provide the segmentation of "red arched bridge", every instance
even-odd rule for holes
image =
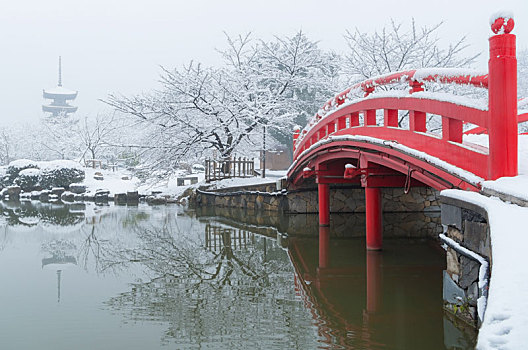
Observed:
[[[479,191],[481,181],[517,175],[518,122],[528,120],[528,113],[518,116],[517,85],[517,63],[515,49],[515,35],[508,32],[490,37],[489,72],[484,74],[468,70],[435,68],[411,70],[387,74],[364,81],[340,93],[326,103],[302,131],[298,127],[294,132],[294,161],[287,174],[290,187],[302,187],[304,182],[313,177],[318,185],[320,226],[329,225],[329,185],[337,183],[355,183],[365,187],[367,226],[367,249],[381,249],[382,238],[381,201],[380,187],[403,187],[407,190],[412,186],[429,186],[439,190],[451,188]],[[472,99],[454,94],[424,91],[424,86],[429,83],[471,86],[476,90],[487,89],[487,99]],[[488,135],[488,147],[463,141],[464,129],[469,133],[483,133]],[[388,85],[409,83],[409,91],[388,90]],[[430,120],[436,120],[436,127],[432,129]]]

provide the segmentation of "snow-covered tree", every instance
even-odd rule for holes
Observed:
[[[80,152],[80,143],[77,133],[79,121],[78,119],[67,115],[60,115],[53,117],[46,117],[42,120],[40,130],[36,134],[42,149],[45,150],[43,158],[46,160],[59,159],[73,159],[79,156]]]
[[[12,144],[11,136],[8,129],[4,127],[3,126],[0,130],[0,165],[8,165],[11,160],[12,155],[13,157],[12,149],[13,145]]]
[[[123,136],[124,129],[122,122],[115,113],[105,113],[98,115],[94,118],[85,117],[79,124],[75,131],[78,136],[81,150],[81,158],[100,159],[103,157],[108,158],[115,158],[120,151],[116,149],[115,144],[119,143],[120,136]]]
[[[417,27],[413,18],[409,26],[391,21],[390,25],[370,33],[362,32],[357,28],[353,31],[346,31],[345,38],[348,48],[343,61],[343,70],[350,84],[388,73],[411,69],[447,67],[456,68],[470,68],[479,54],[466,54],[464,50],[468,47],[465,36],[446,46],[442,46],[439,39],[439,32],[442,22],[429,26]],[[484,91],[459,86],[453,87],[431,83],[426,83],[425,88],[430,91],[442,91],[456,94],[482,97]],[[428,115],[428,130],[435,132],[441,131],[441,116]],[[408,84],[394,84],[390,86],[383,86],[378,89],[398,89],[409,90]],[[408,113],[400,112],[399,125],[405,127],[408,122],[406,118]],[[382,115],[378,115],[379,119],[382,120]]]
[[[390,26],[386,26],[372,33],[361,32],[358,28],[346,32],[345,38],[348,48],[343,64],[343,70],[352,82],[362,80],[390,72],[427,67],[470,67],[480,54],[466,55],[464,51],[468,46],[465,35],[445,48],[440,44],[438,32],[443,22],[434,25],[417,28],[413,18],[408,29],[400,23],[396,23],[392,20]]]
[[[5,165],[15,159],[29,159],[37,161],[63,159],[78,160],[84,157],[93,158],[115,158],[124,151],[121,146],[122,140],[128,137],[130,130],[122,127],[119,119],[111,113],[109,115],[103,114],[94,118],[87,117],[66,116],[46,117],[36,122],[30,123],[14,123],[0,128],[0,165]]]
[[[128,97],[111,95],[106,102],[121,112],[133,117],[150,135],[143,146],[151,150],[153,164],[170,167],[183,158],[192,155],[210,154],[214,149],[220,157],[229,158],[235,151],[242,152],[250,144],[259,142],[263,127],[290,135],[294,120],[305,111],[319,107],[335,90],[334,84],[337,77],[336,56],[327,54],[318,48],[318,44],[308,39],[301,31],[290,37],[278,37],[268,42],[252,39],[251,34],[234,37],[227,36],[226,48],[219,51],[225,63],[221,68],[208,67],[192,62],[182,69],[169,70],[163,69],[160,90],[147,95]]]

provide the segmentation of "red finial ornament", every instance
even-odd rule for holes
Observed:
[[[496,34],[508,34],[513,30],[514,26],[514,19],[510,17],[511,18],[498,17],[492,22],[491,27],[492,31]]]

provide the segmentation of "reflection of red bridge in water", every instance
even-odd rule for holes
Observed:
[[[365,189],[367,225],[367,249],[380,249],[382,244],[382,232],[380,187],[391,187],[429,186],[439,190],[451,188],[479,191],[481,181],[517,175],[518,122],[528,120],[528,113],[517,116],[517,63],[515,49],[515,35],[509,33],[510,27],[508,33],[490,36],[489,74],[476,74],[470,71],[443,69],[423,69],[394,73],[367,80],[339,94],[324,105],[322,109],[302,131],[296,130],[294,136],[294,161],[288,172],[289,187],[302,187],[308,178],[314,177],[318,185],[320,225],[329,225],[329,185],[339,183],[360,183]],[[429,82],[456,84],[488,89],[488,102],[482,105],[460,96],[427,92],[422,87]],[[488,133],[489,147],[463,142],[464,124],[474,124],[473,132]],[[374,93],[377,87],[407,81],[411,87],[409,93],[398,91]],[[433,114],[441,119],[441,133],[435,133],[428,129],[427,118]],[[352,99],[352,95],[359,92],[364,93],[364,98]],[[406,118],[408,129],[400,127],[402,118]]]
[[[305,305],[312,315],[323,343],[344,348],[381,348],[422,349],[439,348],[439,344],[443,344],[442,273],[445,263],[441,253],[433,254],[434,246],[424,249],[423,245],[414,247],[406,242],[395,243],[384,254],[374,251],[366,251],[354,240],[329,242],[329,227],[321,227],[320,235],[326,238],[323,244],[311,239],[290,239],[287,249],[296,272],[296,291],[303,298]]]

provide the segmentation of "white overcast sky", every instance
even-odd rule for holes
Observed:
[[[79,106],[78,114],[92,116],[107,108],[97,100],[113,92],[128,95],[156,88],[161,65],[171,69],[192,60],[214,65],[219,59],[214,49],[224,44],[224,31],[235,34],[251,31],[258,37],[268,38],[273,35],[289,35],[301,29],[324,48],[342,52],[346,50],[343,36],[344,30],[357,27],[362,31],[373,31],[389,23],[391,18],[399,22],[409,22],[413,16],[419,25],[436,23],[443,20],[444,24],[439,33],[446,44],[466,34],[471,52],[483,52],[477,68],[485,68],[488,56],[489,16],[499,10],[509,10],[515,14],[515,30],[519,48],[528,48],[528,0],[456,0],[426,0],[322,1],[310,0],[296,1],[278,0],[257,1],[243,0],[185,0],[151,0],[147,1],[127,0],[2,0],[0,8],[0,78],[2,89],[0,96],[0,123],[5,124],[15,120],[36,121],[42,117],[42,89],[57,86],[57,56],[62,55],[63,67],[63,86],[80,92],[74,104]]]

